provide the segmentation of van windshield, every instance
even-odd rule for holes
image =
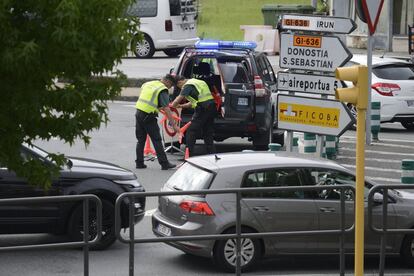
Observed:
[[[172,189],[186,191],[191,191],[198,190],[207,189],[213,177],[212,173],[201,169],[187,162],[180,167],[169,179],[166,184],[166,186]]]

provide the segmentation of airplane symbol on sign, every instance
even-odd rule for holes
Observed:
[[[288,110],[281,109],[280,111],[283,115],[288,116],[296,116],[296,114],[297,112],[292,110],[292,106],[289,105],[287,109]]]
[[[280,81],[282,83],[283,87],[287,81],[283,76],[283,80],[282,78]]]

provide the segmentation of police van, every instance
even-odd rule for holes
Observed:
[[[135,0],[135,3],[130,6],[127,12],[130,15],[138,17],[140,21],[140,30],[143,35],[143,39],[139,42],[138,35],[131,42],[131,49],[137,58],[149,58],[153,56],[155,51],[161,50],[169,56],[174,57],[179,55],[185,47],[193,45],[199,40],[196,33],[196,21],[198,14],[198,9],[197,0]]]

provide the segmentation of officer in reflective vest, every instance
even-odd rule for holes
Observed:
[[[179,96],[170,104],[174,107],[189,108],[194,108],[194,113],[191,122],[191,124],[186,133],[186,144],[189,150],[189,155],[194,156],[194,146],[199,132],[202,132],[202,136],[204,140],[207,151],[210,154],[215,152],[213,137],[214,133],[214,119],[216,115],[216,107],[214,99],[206,82],[198,79],[186,79],[180,76],[176,76],[177,84],[176,86],[181,89]],[[187,99],[189,103],[180,104],[183,99]]]
[[[169,105],[169,98],[168,89],[177,83],[174,76],[168,74],[160,80],[150,81],[143,84],[141,88],[141,92],[138,100],[136,103],[136,129],[135,131],[137,140],[136,149],[136,168],[144,168],[148,167],[144,163],[144,150],[147,134],[149,135],[157,155],[162,170],[167,170],[175,167],[176,165],[170,163],[167,158],[164,149],[157,120],[159,110],[163,110],[176,131],[179,131],[179,127],[175,123],[168,105]]]

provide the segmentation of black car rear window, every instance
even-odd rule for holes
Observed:
[[[246,69],[241,63],[233,62],[220,62],[219,65],[225,83],[248,83],[248,75]]]
[[[373,68],[373,72],[378,78],[392,80],[414,80],[414,65],[408,64],[391,64],[389,65],[385,65]]]

